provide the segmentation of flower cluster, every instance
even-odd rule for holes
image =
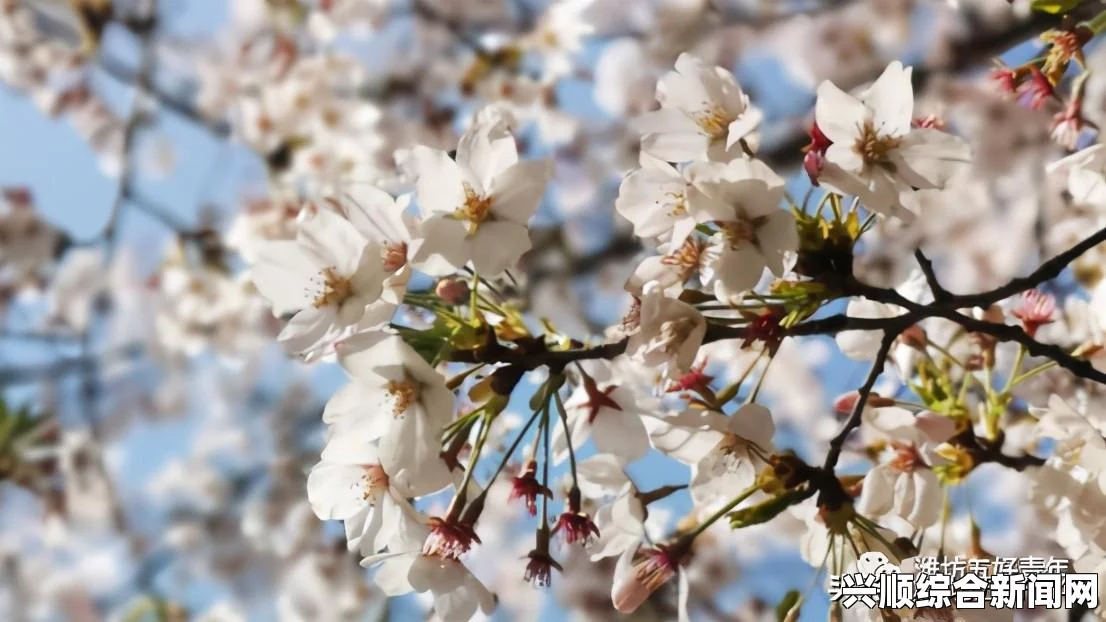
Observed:
[[[234,3],[220,45],[193,46],[174,9],[152,1],[75,0],[67,5],[0,0],[0,79],[35,108],[76,128],[111,183],[107,210],[90,235],[85,218],[57,219],[69,188],[31,183],[0,188],[0,521],[17,537],[0,539],[0,619],[109,618],[344,620],[387,614],[391,597],[427,606],[436,620],[541,617],[544,587],[580,619],[732,617],[797,619],[819,605],[809,572],[778,572],[781,551],[825,577],[885,560],[910,573],[925,559],[1063,555],[1077,572],[1106,575],[1106,145],[1090,144],[1106,107],[1106,54],[1091,45],[1106,28],[1101,2],[1031,3],[1067,17],[1025,22],[1008,3],[818,2],[798,4],[597,0],[244,0]],[[884,610],[829,604],[829,620],[994,620],[993,611],[902,607]],[[1042,22],[1039,55],[986,72],[951,73]],[[182,185],[210,158],[195,214],[181,215]],[[748,599],[732,611],[728,588],[771,568],[773,589],[744,583]],[[39,153],[21,145],[12,170]],[[178,137],[182,122],[204,137]],[[923,21],[930,47],[914,42]]]

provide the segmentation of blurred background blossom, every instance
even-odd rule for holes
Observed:
[[[911,66],[916,119],[931,115],[970,144],[975,159],[943,188],[918,192],[918,219],[877,219],[856,257],[856,276],[875,286],[899,287],[916,268],[910,249],[924,245],[949,292],[964,293],[996,288],[1104,226],[1106,159],[1059,160],[1097,141],[1096,127],[1106,120],[1106,51],[1091,42],[1076,97],[1004,92],[994,68],[1015,67],[1042,52],[1041,33],[1064,26],[1060,17],[1013,0],[0,0],[0,413],[0,612],[5,620],[410,620],[429,616],[429,596],[386,597],[347,549],[340,524],[318,520],[305,495],[306,477],[325,441],[320,414],[345,377],[328,355],[312,365],[288,358],[275,341],[283,326],[243,272],[265,241],[294,239],[301,210],[317,197],[372,185],[396,194],[413,189],[416,144],[452,152],[477,111],[489,104],[512,123],[522,155],[551,161],[550,185],[530,226],[531,247],[516,270],[524,312],[575,339],[596,338],[631,310],[624,286],[648,252],[614,204],[622,178],[640,164],[640,134],[632,120],[657,109],[657,83],[685,52],[731,71],[762,117],[757,155],[784,177],[791,198],[819,192],[804,168],[818,86],[827,79],[847,91],[868,86],[895,59]],[[792,589],[807,595],[800,619],[821,619],[828,607],[818,575],[799,545],[813,519],[797,508],[769,525],[706,532],[687,571],[695,618],[725,620],[775,619],[774,606]],[[494,619],[620,620],[609,600],[614,557],[592,562],[583,550],[564,551],[550,591],[523,583],[532,523],[510,503],[510,478],[492,484],[470,568],[499,599]],[[784,340],[771,367],[735,340],[709,344],[699,353],[720,383],[759,364],[761,399],[772,406],[776,446],[816,457],[841,426],[832,400],[860,385],[866,368],[830,337]],[[1028,502],[1030,481],[988,464],[952,490],[951,512],[960,518],[943,536],[956,550],[1076,556],[1055,538],[1057,517]],[[1103,256],[1099,247],[1048,286],[1060,304],[1039,339],[1069,348],[1101,337]],[[591,482],[588,497],[614,499],[628,482],[643,490],[688,483],[688,466],[654,453],[629,466],[627,482]],[[642,529],[657,540],[673,529],[692,505],[686,491],[650,504]],[[538,376],[517,391],[489,442],[504,448],[525,417]],[[1044,373],[1017,388],[1017,403],[1044,406],[1048,395],[1074,390],[1067,375]],[[663,598],[633,620],[675,619]],[[1102,388],[1079,387],[1084,410],[1101,405]],[[926,326],[931,341],[954,330],[938,321]],[[1002,346],[993,354],[1007,370],[1015,350]],[[901,394],[893,378],[877,386],[881,395]],[[1012,428],[1005,443],[1028,445]],[[863,473],[857,452],[844,463]]]

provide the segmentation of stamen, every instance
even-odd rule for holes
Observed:
[[[352,285],[350,279],[341,276],[335,267],[331,266],[323,269],[316,277],[322,281],[318,284],[320,292],[314,296],[314,307],[320,308],[332,305],[339,305],[352,296]]]

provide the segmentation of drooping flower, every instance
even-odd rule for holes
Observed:
[[[387,596],[398,596],[412,592],[423,593],[430,592],[433,597],[434,609],[438,617],[444,620],[467,620],[472,618],[478,610],[489,615],[495,610],[495,597],[450,550],[440,549],[426,544],[434,535],[426,524],[416,523],[413,527],[398,534],[390,545],[387,552],[366,557],[360,564],[365,567],[379,567],[373,580]]]
[[[646,419],[652,418],[653,404],[646,396],[640,395],[630,387],[623,386],[616,375],[604,369],[602,384],[590,375],[586,375],[580,385],[566,401],[565,406],[569,432],[567,438],[561,425],[556,428],[552,440],[555,459],[559,462],[567,458],[569,442],[574,447],[580,447],[590,436],[599,452],[615,456],[626,463],[632,462],[642,457],[649,447]]]
[[[935,448],[956,433],[956,424],[950,417],[926,411],[916,415],[898,406],[865,411],[872,427],[887,438],[887,449],[882,460],[867,473],[863,481],[861,494],[856,504],[857,511],[872,519],[888,515],[898,516],[918,528],[923,529],[935,523],[939,517],[943,497],[941,483],[931,467],[940,460]]]
[[[674,71],[669,72],[658,81],[656,97],[662,108],[637,118],[633,125],[643,134],[642,151],[665,161],[674,162],[701,161],[726,161],[743,156],[745,148],[755,150],[758,142],[756,131],[762,119],[761,112],[750,105],[748,98],[730,72],[721,67],[711,65],[688,53],[682,53],[676,62]]]
[[[362,555],[371,555],[390,542],[397,531],[403,529],[402,521],[412,520],[414,510],[403,495],[391,485],[389,476],[379,461],[378,453],[374,444],[352,434],[334,433],[333,428],[320,462],[313,467],[307,477],[307,495],[312,508],[321,520],[344,520],[349,550],[359,550]]]
[[[438,491],[450,482],[450,471],[440,456],[440,433],[452,416],[453,396],[445,384],[445,379],[398,336],[370,333],[343,341],[337,348],[339,362],[350,378],[350,382],[335,393],[324,408],[323,421],[333,426],[333,435],[344,434],[370,441],[378,441],[379,459],[392,485],[406,497],[415,497]]]
[[[612,592],[612,599],[615,609],[624,614],[633,613],[655,592],[674,577],[680,576],[678,595],[678,619],[682,622],[688,619],[687,609],[688,587],[686,575],[680,571],[680,566],[683,561],[680,554],[674,548],[663,545],[657,545],[640,551],[630,550],[620,558],[616,567]]]
[[[534,460],[529,460],[520,474],[512,479],[512,489],[508,500],[513,501],[519,499],[523,501],[530,516],[537,516],[537,501],[539,496],[552,497],[552,492],[536,478],[537,465]]]
[[[667,297],[656,287],[647,287],[641,298],[640,314],[636,332],[629,337],[626,351],[629,356],[647,367],[659,371],[665,378],[679,378],[691,368],[706,332],[706,321],[700,312],[686,303]]]

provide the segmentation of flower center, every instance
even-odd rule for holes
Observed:
[[[398,418],[404,415],[411,406],[417,401],[419,393],[419,388],[417,384],[408,377],[401,381],[389,380],[386,390],[393,400],[393,405],[392,412],[394,417]]]
[[[701,254],[705,245],[704,241],[690,237],[677,249],[661,258],[661,264],[676,267],[679,275],[682,281],[686,281],[698,267]]]
[[[314,297],[313,303],[316,308],[320,308],[333,305],[340,305],[353,295],[351,280],[341,276],[335,267],[331,266],[320,271],[316,278],[319,279],[318,292]]]
[[[384,269],[388,272],[392,273],[396,272],[405,266],[407,262],[407,252],[408,248],[406,242],[398,242],[389,244],[385,247],[384,260]]]
[[[458,561],[460,557],[469,551],[474,543],[482,543],[472,526],[450,518],[431,517],[429,521],[430,533],[424,542],[422,553],[427,556],[439,559]]]
[[[766,217],[761,217],[751,218],[741,217],[736,220],[731,221],[719,222],[718,224],[725,239],[730,246],[731,250],[735,250],[749,244],[757,244],[757,231],[763,223]]]
[[[911,473],[926,466],[920,454],[913,443],[907,443],[900,441],[892,441],[890,445],[895,452],[895,457],[891,460],[890,465],[893,469],[901,473]]]
[[[669,200],[664,205],[668,218],[678,218],[687,214],[688,210],[686,192],[667,192],[664,196]]]
[[[735,434],[727,433],[723,437],[718,446],[718,450],[725,456],[743,458],[747,452],[749,447],[749,442],[743,438]]]
[[[692,116],[699,127],[708,135],[715,138],[720,138],[728,135],[728,127],[735,119],[730,116],[722,107],[716,104],[705,104],[705,108]]]
[[[680,344],[686,341],[695,327],[696,323],[694,319],[689,317],[681,317],[663,322],[660,328],[659,337],[661,344],[661,351],[667,354],[671,354],[677,350]]]
[[[476,232],[481,224],[491,216],[491,208],[492,202],[491,197],[480,196],[476,192],[469,184],[465,183],[464,186],[465,199],[464,203],[455,213],[456,218],[466,221],[468,232],[471,234]]]
[[[362,480],[365,485],[363,496],[363,500],[373,502],[377,494],[385,490],[389,483],[389,479],[381,465],[365,465]]]
[[[861,132],[854,145],[854,149],[862,158],[866,165],[885,165],[890,164],[889,157],[890,153],[901,146],[901,140],[894,137],[879,135],[872,121],[868,119],[861,128]]]

